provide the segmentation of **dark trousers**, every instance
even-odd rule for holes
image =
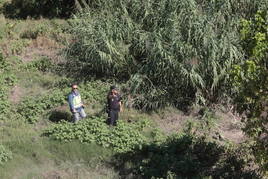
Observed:
[[[111,125],[115,126],[118,119],[118,118],[119,114],[118,116],[119,110],[115,110],[111,109],[108,113],[108,124]]]

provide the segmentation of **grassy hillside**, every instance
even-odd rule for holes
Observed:
[[[251,142],[242,131],[244,125],[239,115],[233,112],[231,107],[216,103],[208,106],[193,105],[185,107],[183,111],[171,105],[166,107],[147,111],[131,104],[132,97],[127,89],[132,85],[124,79],[101,76],[95,74],[92,66],[85,71],[88,62],[84,62],[82,56],[79,62],[66,54],[66,47],[72,48],[70,53],[74,54],[81,51],[75,51],[75,44],[81,40],[75,38],[80,29],[72,29],[77,19],[46,19],[42,18],[34,19],[8,19],[2,14],[0,18],[0,98],[0,178],[15,178],[24,179],[42,178],[46,179],[61,178],[90,178],[94,179],[141,178],[261,178],[265,177],[255,162],[251,152]],[[108,127],[105,122],[107,115],[104,110],[106,95],[111,84],[116,84],[121,90],[124,100],[124,110],[120,114],[119,124],[115,127]],[[86,119],[75,124],[71,122],[71,115],[66,99],[72,83],[77,83],[85,105],[85,110],[88,115]],[[147,100],[141,96],[137,93],[138,100]],[[85,21],[80,21],[77,28]],[[121,43],[121,50],[125,48]],[[86,66],[79,68],[81,64]],[[81,69],[83,73],[79,73]]]

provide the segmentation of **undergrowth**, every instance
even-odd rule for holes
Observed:
[[[18,106],[17,112],[27,121],[31,123],[35,123],[39,120],[41,115],[45,113],[46,111],[58,106],[62,105],[67,104],[67,96],[69,92],[70,94],[70,87],[66,86],[61,88],[56,89],[56,88],[52,89],[49,91],[44,95],[40,96],[30,96],[25,98]],[[81,94],[84,103],[89,104],[100,103],[104,104],[106,93],[108,88],[108,84],[98,81],[94,81],[96,82],[89,82],[79,85],[79,91]]]
[[[0,53],[0,99],[1,97],[0,106],[1,111],[0,116],[0,120],[6,119],[5,118],[5,116],[9,113],[11,105],[9,101],[8,102],[9,89],[16,83],[17,79],[14,73],[13,73],[11,64],[4,58],[3,57],[2,53]]]
[[[8,161],[8,160],[12,159],[12,152],[8,150],[2,145],[0,145],[0,165],[5,164],[3,163]]]
[[[144,120],[139,121],[134,123],[128,123],[124,121],[119,121],[117,126],[111,129],[105,122],[105,118],[101,117],[92,117],[92,118],[84,120],[78,123],[74,124],[63,121],[60,123],[55,125],[51,128],[45,131],[44,135],[56,140],[68,142],[70,141],[77,140],[84,143],[96,143],[104,147],[110,147],[116,151],[120,153],[133,150],[136,146],[141,146],[146,140],[145,136],[142,133],[144,128],[148,125],[148,121]]]

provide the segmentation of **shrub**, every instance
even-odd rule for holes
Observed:
[[[248,58],[244,63],[234,66],[232,73],[233,75],[233,83],[238,92],[235,100],[238,112],[245,114],[245,126],[244,130],[248,136],[254,140],[253,152],[255,155],[258,162],[262,167],[263,171],[267,173],[268,168],[267,137],[267,129],[268,95],[267,93],[268,89],[268,67],[267,63],[268,45],[268,27],[267,10],[265,11],[258,11],[255,16],[247,20],[245,18],[242,22],[241,35],[242,42]]]
[[[4,12],[5,16],[12,18],[22,18],[24,19],[28,17],[38,18],[41,17],[69,17],[74,11],[75,6],[75,1],[73,0],[52,0],[54,1],[49,0],[45,0],[41,1],[37,0],[12,0],[11,2],[7,2],[4,6]]]
[[[51,61],[52,60],[46,57],[42,57],[41,59],[33,61],[29,63],[28,62],[25,66],[25,69],[30,70],[28,69],[34,70],[32,69],[37,70],[38,70],[42,72],[49,72],[53,71],[54,67],[55,66],[57,66]]]
[[[65,89],[65,92],[61,90],[55,90],[49,94],[43,95],[45,96],[33,97],[29,97],[23,100],[19,105],[17,111],[24,119],[31,123],[33,123],[37,122],[39,118],[45,111],[50,109],[59,105],[64,105],[62,104],[66,103],[66,98],[65,93],[67,93]]]
[[[130,171],[129,173],[125,172],[124,174],[134,175],[137,178],[216,178],[261,178],[251,167],[247,156],[238,152],[242,149],[219,145],[217,143],[208,141],[206,138],[193,136],[186,134],[175,134],[164,138],[166,139],[157,144],[153,143],[147,143],[136,149],[130,152],[121,153],[115,155],[115,168],[119,168],[122,171]],[[247,152],[247,148],[243,147],[243,152]]]
[[[12,152],[7,150],[3,145],[0,145],[0,165],[2,165],[9,160],[12,159]]]
[[[8,43],[10,43],[10,46],[7,53],[9,54],[7,55],[18,55],[22,54],[23,51],[24,53],[25,48],[29,45],[30,41],[26,39],[21,39],[17,40],[12,40]]]
[[[0,120],[6,119],[8,113],[10,112],[11,106],[8,99],[9,92],[9,88],[13,86],[16,82],[16,77],[11,71],[12,68],[11,64],[7,62],[7,61],[3,56],[1,52],[0,54],[0,99],[1,97],[0,106],[1,111],[0,116]]]
[[[82,142],[89,143],[94,142],[104,147],[110,147],[117,152],[123,152],[132,150],[136,147],[140,145],[145,141],[145,137],[141,133],[145,126],[141,122],[135,123],[130,124],[123,121],[119,121],[117,126],[112,129],[105,123],[106,119],[101,117],[91,117],[93,118],[82,120],[75,124],[63,121],[59,124],[55,124],[51,129],[47,129],[44,133],[44,135],[48,136],[56,140],[64,141],[66,142],[74,140],[78,140]]]

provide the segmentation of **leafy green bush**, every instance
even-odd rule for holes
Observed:
[[[9,66],[10,68],[10,64],[8,64],[6,60],[4,58],[2,52],[0,54],[0,69],[1,71],[0,72],[4,72],[3,71],[8,69]]]
[[[54,91],[49,94],[43,96],[35,97],[29,97],[23,100],[19,105],[17,111],[24,119],[31,123],[33,123],[37,122],[39,118],[45,111],[50,109],[59,105],[64,105],[62,104],[66,103],[66,94],[67,94],[66,90],[64,91],[58,89]]]
[[[10,112],[11,108],[11,105],[8,99],[9,93],[9,88],[13,86],[15,84],[16,80],[16,76],[8,71],[4,71],[6,72],[0,73],[0,100],[1,98],[0,105],[1,112],[0,115],[0,120],[6,119],[7,116],[6,115]]]
[[[241,34],[241,38],[243,41],[243,46],[247,54],[248,60],[241,64],[234,66],[232,73],[233,77],[233,83],[238,92],[235,101],[239,112],[244,113],[246,117],[244,121],[246,125],[244,129],[247,135],[254,140],[253,152],[256,157],[258,162],[262,167],[263,171],[267,173],[268,167],[267,133],[268,103],[268,66],[267,62],[268,46],[268,25],[267,10],[263,11],[258,11],[255,16],[248,20],[244,19],[242,22]]]
[[[145,142],[145,138],[141,133],[144,128],[144,122],[139,122],[130,124],[120,120],[118,121],[118,125],[112,129],[105,123],[106,119],[101,117],[91,117],[93,118],[82,120],[75,124],[63,121],[59,124],[55,124],[51,129],[47,129],[44,133],[44,135],[48,136],[56,140],[65,141],[79,140],[80,142],[90,143],[94,142],[100,145],[105,147],[109,147],[113,148],[116,152],[120,152],[131,151],[131,150]]]
[[[0,55],[0,100],[1,98],[0,105],[1,112],[0,115],[0,120],[6,119],[6,115],[10,112],[11,106],[8,99],[9,91],[10,87],[11,87],[15,84],[17,80],[15,75],[13,74],[11,70],[12,68],[11,64],[6,61],[8,60],[4,58],[1,52]]]
[[[38,70],[44,72],[50,72],[54,70],[54,66],[57,66],[51,61],[52,60],[46,57],[42,57],[41,59],[37,60],[31,62],[26,64],[25,67],[26,70],[34,70],[32,69]]]
[[[10,43],[10,46],[8,50],[8,54],[11,55],[18,55],[22,53],[29,44],[29,40],[25,39],[18,39],[20,40],[14,39],[16,40],[12,40],[8,43]]]
[[[12,159],[12,152],[7,150],[3,145],[0,145],[0,165],[2,165],[9,160]]]

